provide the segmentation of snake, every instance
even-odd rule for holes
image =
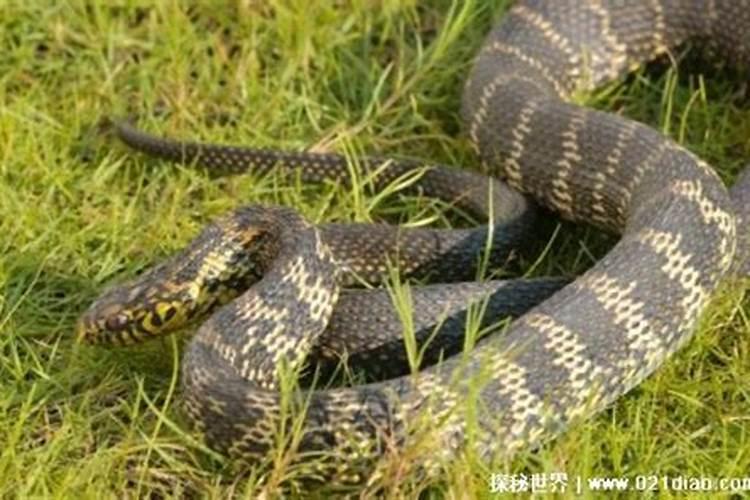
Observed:
[[[735,68],[750,67],[750,2],[745,0],[516,0],[486,37],[465,83],[461,108],[467,134],[484,171],[567,220],[584,223],[620,237],[604,257],[570,283],[554,284],[505,328],[482,337],[471,349],[406,375],[349,387],[290,389],[285,375],[302,365],[337,309],[342,247],[351,248],[357,259],[379,259],[353,244],[328,246],[327,240],[342,238],[347,226],[337,226],[327,235],[286,207],[245,207],[213,229],[228,247],[245,237],[240,267],[250,268],[253,285],[211,312],[186,347],[182,364],[182,384],[187,411],[210,446],[243,463],[256,463],[279,446],[286,447],[297,462],[309,463],[309,475],[334,482],[360,481],[372,474],[380,458],[418,442],[426,425],[434,445],[420,462],[426,468],[457,455],[468,446],[483,459],[507,458],[541,445],[579,420],[598,413],[643,381],[689,340],[711,296],[729,275],[739,279],[748,275],[750,176],[744,171],[730,193],[708,163],[654,129],[630,119],[577,104],[576,96],[626,76],[642,65],[689,43],[703,46]],[[153,335],[160,323],[189,319],[177,303],[159,301],[153,289],[175,283],[181,264],[174,260],[135,281],[109,291],[85,313],[78,325],[79,335],[90,342],[123,342]],[[318,177],[341,163],[334,156],[292,155],[256,150],[175,142],[148,136],[124,125],[117,127],[119,136],[133,147],[158,156],[233,168],[262,170],[297,162],[299,173]],[[206,232],[182,258],[205,259]],[[347,328],[377,321],[364,304]],[[162,309],[133,327],[134,310]],[[216,275],[234,262],[211,253]],[[473,286],[500,286],[493,280]]]
[[[483,300],[481,326],[489,327],[496,318],[517,317],[561,288],[569,280],[556,278],[460,282],[472,278],[480,263],[490,267],[507,265],[515,249],[529,241],[529,227],[534,225],[539,213],[531,201],[503,183],[480,174],[439,165],[420,167],[420,162],[367,157],[358,168],[373,181],[375,191],[414,172],[419,177],[401,191],[437,197],[477,217],[493,217],[494,224],[471,229],[447,230],[365,223],[325,224],[317,226],[322,240],[336,262],[337,281],[341,287],[382,281],[394,266],[403,279],[439,277],[441,285],[413,287],[410,296],[415,314],[411,319],[417,343],[424,348],[422,364],[431,364],[463,347],[467,305]],[[208,226],[184,251],[127,284],[117,286],[100,297],[80,322],[84,338],[93,343],[125,345],[172,332],[192,320],[200,319],[250,288],[266,271],[261,267],[271,259],[260,258],[247,248],[258,239],[255,218],[259,210],[243,207]],[[345,358],[347,365],[363,374],[382,379],[405,374],[409,367],[401,325],[388,293],[378,290],[343,289],[324,332],[311,347],[309,357],[319,372],[331,375]],[[106,128],[114,126],[119,138],[131,147],[154,156],[185,163],[195,162],[222,174],[250,171],[263,174],[278,170],[301,173],[305,182],[333,181],[342,184],[353,184],[352,172],[345,156],[330,154],[303,154],[180,142],[149,135],[124,122],[102,124]],[[300,223],[292,213],[283,215],[293,227]]]

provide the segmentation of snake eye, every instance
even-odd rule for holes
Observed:
[[[108,317],[105,322],[106,328],[111,331],[120,331],[124,329],[128,326],[130,322],[130,318],[125,314],[121,313],[113,316]]]

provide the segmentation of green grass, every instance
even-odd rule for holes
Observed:
[[[508,2],[383,1],[311,2],[292,0],[265,2],[214,2],[211,7],[188,8],[176,2],[106,2],[4,0],[0,10],[0,216],[0,497],[177,497],[191,495],[254,497],[272,492],[287,473],[281,460],[268,477],[239,473],[205,448],[179,410],[179,341],[169,338],[136,348],[116,351],[75,345],[72,330],[76,318],[108,282],[120,280],[178,250],[209,220],[241,204],[260,202],[291,205],[314,221],[373,220],[385,215],[400,223],[449,225],[439,206],[329,186],[310,187],[250,176],[214,179],[188,168],[174,167],[130,153],[109,141],[93,140],[90,132],[103,115],[135,113],[149,129],[176,136],[280,148],[393,153],[472,167],[478,164],[462,131],[458,113],[461,85],[484,34]],[[693,340],[652,377],[608,411],[572,429],[537,453],[522,455],[509,464],[478,465],[468,456],[446,466],[442,479],[426,480],[408,472],[408,452],[385,467],[391,473],[377,484],[389,496],[409,498],[420,492],[433,496],[487,496],[489,473],[567,473],[569,477],[657,475],[661,476],[750,477],[750,310],[739,285],[729,283],[716,295]],[[737,93],[741,81],[727,72],[703,82],[712,67],[685,65],[678,71],[646,71],[586,98],[587,103],[637,118],[663,130],[714,165],[729,183],[750,153],[750,101]],[[538,274],[580,272],[600,257],[612,242],[596,231],[565,224],[537,269]]]

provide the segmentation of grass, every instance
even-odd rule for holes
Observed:
[[[230,464],[208,451],[181,415],[177,380],[180,342],[171,338],[123,351],[76,346],[71,332],[76,318],[108,282],[119,280],[181,248],[208,221],[241,204],[261,202],[291,205],[313,220],[374,220],[386,214],[400,223],[449,225],[439,206],[329,186],[311,187],[251,176],[211,179],[200,172],[145,159],[107,141],[92,140],[90,133],[101,116],[136,113],[145,127],[172,135],[281,148],[394,153],[472,167],[476,164],[458,118],[461,84],[486,31],[508,2],[382,1],[312,2],[293,0],[266,2],[217,2],[189,8],[177,2],[4,1],[0,11],[0,183],[0,497],[251,497],[270,495],[285,475],[283,459],[270,476],[235,474]],[[536,453],[528,453],[507,464],[477,464],[468,456],[446,466],[442,479],[431,481],[407,473],[409,454],[394,458],[378,487],[392,497],[486,497],[490,473],[567,474],[569,478],[659,476],[750,477],[750,309],[738,284],[726,284],[704,314],[696,337],[657,373],[606,412],[574,428]],[[707,160],[730,182],[750,152],[750,104],[737,91],[740,80],[726,71],[704,82],[712,67],[681,64],[679,71],[645,71],[583,99],[589,104],[629,115],[664,131]],[[602,255],[611,242],[596,231],[563,224],[536,273],[579,273]]]

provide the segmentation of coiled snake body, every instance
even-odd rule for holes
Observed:
[[[747,273],[747,260],[733,261],[737,244],[735,210],[747,225],[750,177],[745,175],[732,200],[716,175],[703,161],[650,128],[616,115],[586,109],[568,102],[573,92],[594,88],[689,40],[709,44],[735,66],[750,65],[750,6],[748,1],[724,0],[519,0],[490,34],[479,55],[464,92],[463,111],[470,138],[488,171],[570,220],[586,222],[622,235],[617,245],[589,271],[520,318],[501,335],[488,336],[467,356],[454,356],[417,374],[366,385],[297,394],[305,409],[301,440],[294,446],[303,455],[322,455],[320,475],[354,476],[391,446],[404,444],[421,416],[439,424],[436,432],[447,455],[463,447],[470,426],[474,443],[484,455],[509,455],[557,433],[575,418],[595,413],[638,384],[688,339],[709,297],[732,265],[738,274]],[[183,376],[187,407],[212,446],[242,459],[254,459],[276,446],[279,425],[289,423],[277,365],[282,359],[289,366],[299,365],[325,327],[338,299],[335,258],[318,231],[288,210],[247,208],[229,223],[223,234],[251,234],[238,245],[255,255],[257,264],[239,258],[259,281],[239,298],[219,309],[202,325],[185,353]],[[130,317],[116,307],[123,297],[138,301],[155,294],[140,281],[136,287],[116,290],[97,303],[81,323],[82,335],[97,340],[108,330],[123,331]],[[244,160],[241,151],[162,142],[120,126],[121,137],[138,148],[170,158],[202,156],[204,163],[239,164]],[[255,153],[244,158],[250,167],[265,168],[286,159]],[[182,313],[162,301],[154,328]],[[302,157],[303,169],[325,170],[330,159]],[[470,393],[478,400],[472,417],[461,407]],[[175,273],[174,261],[146,278]],[[739,246],[743,255],[749,245],[744,239]]]

